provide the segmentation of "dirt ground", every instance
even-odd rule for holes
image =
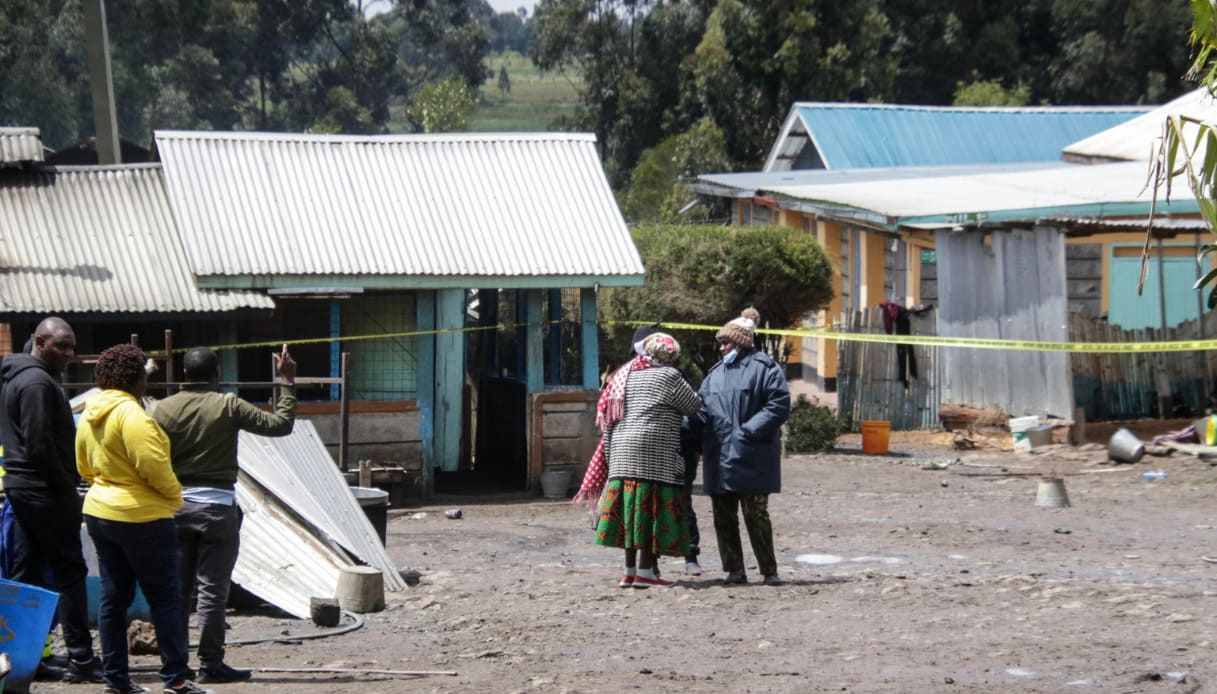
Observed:
[[[679,560],[664,560],[664,575],[679,581],[673,588],[618,589],[620,552],[592,545],[589,515],[566,502],[535,499],[452,498],[391,512],[388,549],[399,564],[422,572],[419,586],[387,596],[387,610],[367,616],[363,629],[327,639],[292,641],[315,627],[275,613],[232,613],[230,638],[283,637],[283,642],[229,648],[230,663],[253,668],[346,668],[450,672],[422,677],[257,672],[252,683],[215,686],[218,692],[605,692],[627,690],[698,692],[1217,692],[1217,565],[1201,557],[1217,558],[1217,466],[1182,454],[1119,466],[1106,464],[1103,445],[1050,446],[1022,455],[983,444],[978,450],[956,451],[950,433],[895,434],[889,456],[862,455],[857,435],[844,437],[835,453],[791,456],[783,464],[783,493],[770,498],[783,587],[763,587],[753,563],[748,586],[722,587],[708,497],[694,497],[703,535],[703,576],[684,576]],[[1062,476],[1071,507],[1038,508],[1035,495],[1044,474]],[[153,659],[141,656],[136,681],[154,687]],[[89,691],[80,685],[37,684],[34,692]],[[1180,423],[1152,422],[1135,428],[1141,435],[1163,431]],[[1142,471],[1166,470],[1165,481],[1144,482]],[[442,511],[458,504],[464,519],[448,520]],[[1008,434],[992,432],[991,442],[1008,445]]]

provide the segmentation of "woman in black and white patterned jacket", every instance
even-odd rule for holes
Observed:
[[[680,453],[680,428],[683,416],[698,412],[703,401],[672,365],[679,359],[680,347],[672,336],[656,332],[645,339],[642,354],[618,370],[611,379],[605,395],[607,401],[601,424],[604,431],[609,480],[600,504],[596,544],[625,549],[625,571],[619,586],[641,588],[672,585],[656,576],[654,569],[657,555],[681,557],[688,553],[689,539],[681,495],[684,478],[684,462]]]

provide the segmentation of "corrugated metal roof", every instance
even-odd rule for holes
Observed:
[[[341,568],[350,564],[349,559],[320,540],[270,493],[245,474],[240,474],[236,487],[238,501],[245,515],[240,534],[241,547],[233,573],[233,580],[250,592],[298,618],[309,618],[311,597],[334,598]]]
[[[130,313],[224,312],[248,308],[270,310],[275,306],[269,297],[249,292],[200,290],[195,286],[170,210],[159,165],[132,165],[0,172],[0,314],[34,314],[83,312]]]
[[[1155,154],[1164,132],[1165,119],[1171,115],[1185,115],[1212,123],[1217,121],[1217,101],[1202,87],[1126,122],[1070,144],[1064,148],[1064,155],[1067,159],[1088,161],[1103,160],[1149,161]],[[1194,134],[1198,126],[1185,124],[1185,132]]]
[[[1048,168],[1070,166],[1062,162],[1052,163],[1035,162],[1029,163],[924,167],[894,167],[830,170],[821,169],[760,172],[712,173],[697,176],[690,185],[695,192],[723,197],[753,197],[763,190],[772,190],[779,187],[823,184],[856,183],[961,175],[973,175],[983,173],[1004,173],[1027,170],[1039,171]]]
[[[962,226],[991,222],[1032,221],[1053,217],[1119,217],[1148,216],[1152,193],[1145,188],[1146,164],[1139,162],[1088,165],[1058,163],[1014,168],[1002,173],[985,166],[972,173],[965,169],[947,173],[937,168],[922,172],[911,168],[888,177],[858,179],[840,172],[824,172],[809,183],[766,186],[757,192],[783,197],[785,206],[892,228],[899,226],[939,227]],[[1177,195],[1169,202],[1158,200],[1156,214],[1198,214],[1197,202],[1190,195]]]
[[[795,103],[765,165],[765,171],[789,170],[805,144],[814,148],[814,156],[805,153],[801,156],[810,161],[818,159],[826,169],[1052,161],[1059,160],[1062,148],[1082,138],[1124,122],[1148,111],[1146,107],[949,107],[881,104]]]
[[[0,127],[0,165],[24,163],[29,162],[40,162],[44,160],[44,154],[39,128],[23,127]]]
[[[358,136],[158,131],[156,143],[192,270],[199,276],[260,277],[289,275],[311,277],[389,276],[401,278],[400,287],[411,288],[411,279],[450,277],[460,287],[464,278],[529,277],[585,278],[587,284],[640,284],[644,269],[601,167],[592,136],[572,134],[461,134],[397,136]]]
[[[1144,232],[1149,226],[1149,217],[1108,219],[1088,217],[1051,217],[1044,220],[1050,222],[1064,222],[1075,227],[1092,227],[1115,231],[1135,231]],[[1205,221],[1199,217],[1189,218],[1158,218],[1153,221],[1153,229],[1157,232],[1170,235],[1171,232],[1186,233],[1208,231],[1209,227]]]
[[[240,468],[332,541],[336,542],[369,565],[382,569],[386,591],[404,590],[406,584],[385,551],[376,532],[329,454],[311,422],[298,418],[290,435],[283,437],[262,437],[242,431],[239,436],[238,452]]]

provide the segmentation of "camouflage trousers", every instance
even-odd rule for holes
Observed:
[[[714,523],[722,567],[725,572],[744,570],[743,553],[739,528],[739,512],[741,507],[750,542],[762,576],[777,575],[772,526],[768,511],[768,494],[749,494],[725,493],[711,496]]]

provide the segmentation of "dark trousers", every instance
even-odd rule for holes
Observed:
[[[689,536],[689,553],[684,557],[686,561],[696,562],[700,553],[700,533],[698,527],[698,520],[692,502],[692,491],[697,471],[698,455],[685,456],[685,468],[684,483],[682,491],[682,498]]]
[[[81,500],[75,489],[66,494],[31,488],[11,488],[6,491],[8,502],[15,519],[12,580],[36,586],[46,586],[46,572],[51,574],[51,588],[59,593],[57,612],[70,657],[80,661],[87,661],[93,657],[92,641],[88,626],[88,607],[86,587],[87,566],[84,559],[80,537],[81,515]]]
[[[771,521],[767,510],[768,494],[747,494],[725,493],[711,496],[715,529],[723,571],[744,571],[743,553],[740,536],[738,515],[741,507],[750,542],[760,570],[763,576],[776,575],[777,570]]]
[[[160,676],[166,685],[194,677],[187,663],[188,654],[181,614],[177,558],[178,547],[176,526],[173,519],[130,523],[85,516],[85,521],[97,552],[102,590],[98,623],[103,678],[108,686],[125,691],[130,686],[127,637],[127,614],[138,584],[149,604],[162,664]]]
[[[239,535],[243,514],[237,505],[195,503],[187,501],[176,515],[180,552],[179,568],[182,582],[183,626],[187,623],[193,596],[197,588],[197,612],[200,629],[198,652],[199,662],[203,668],[212,668],[222,663],[225,653],[225,614],[231,582],[231,575],[239,553]]]

